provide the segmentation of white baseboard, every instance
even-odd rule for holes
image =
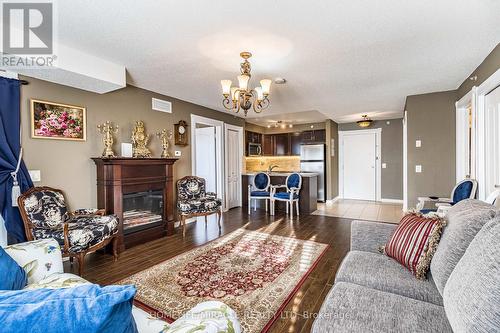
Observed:
[[[381,201],[379,202],[390,203],[403,204],[403,200],[399,199],[386,199],[383,198],[379,200]]]

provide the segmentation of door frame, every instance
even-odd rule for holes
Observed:
[[[223,210],[226,210],[225,199],[224,174],[224,155],[223,134],[224,122],[210,118],[205,117],[191,114],[191,164],[192,174],[195,175],[196,169],[196,125],[199,124],[207,125],[215,127],[216,147],[216,161],[217,183],[217,195],[222,198],[223,206]]]
[[[338,131],[339,137],[339,166],[338,164],[339,172],[339,197],[344,199],[344,137],[350,135],[371,134],[375,134],[376,142],[376,157],[375,166],[376,170],[375,189],[376,196],[375,201],[381,201],[381,138],[382,128],[375,128],[377,129],[354,130],[342,131]]]
[[[494,139],[490,137],[487,137],[486,128],[486,124],[491,121],[490,116],[487,112],[485,101],[486,95],[500,86],[500,69],[499,69],[477,87],[472,87],[473,99],[473,104],[476,110],[476,124],[475,122],[476,131],[473,135],[477,137],[475,146],[477,151],[476,160],[476,169],[478,185],[478,196],[480,200],[485,200],[490,193],[486,193],[486,181],[488,177],[486,165],[489,161],[490,152],[486,148],[486,142]]]
[[[405,109],[403,119],[403,211],[408,210],[408,114]]]
[[[240,157],[238,160],[238,177],[239,181],[238,190],[239,197],[238,204],[241,208],[242,204],[242,183],[243,163],[244,153],[243,149],[244,143],[244,128],[242,127],[224,123],[224,160],[225,166],[224,171],[226,176],[228,172],[228,156],[226,152],[228,151],[228,145],[227,134],[229,130],[238,131],[238,156]],[[224,179],[224,184],[226,193],[228,193],[228,181],[226,177]],[[224,202],[226,209],[228,206],[228,199],[226,195]]]

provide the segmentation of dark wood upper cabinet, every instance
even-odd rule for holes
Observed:
[[[300,147],[302,143],[302,137],[300,132],[295,132],[297,133],[292,133],[290,134],[291,150],[291,155],[300,155]]]
[[[251,143],[262,144],[262,156],[283,156],[300,155],[300,144],[320,143],[324,143],[326,138],[325,130],[309,130],[302,132],[271,134],[262,134],[250,131],[246,131],[245,139],[245,148],[248,157],[248,144]]]
[[[274,143],[275,149],[274,147],[274,152],[276,156],[284,156],[289,155],[289,150],[290,152],[289,145],[289,135],[290,134],[287,133],[283,134],[279,134],[273,135],[274,137]]]
[[[263,135],[263,140],[262,151],[264,156],[270,156],[274,155],[274,140],[273,135]]]

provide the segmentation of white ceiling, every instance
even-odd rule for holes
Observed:
[[[356,0],[317,1],[295,0],[256,0],[249,2],[222,0],[135,1],[113,0],[60,0],[58,4],[59,42],[125,66],[128,72],[128,81],[133,85],[223,111],[219,79],[232,79],[234,83],[239,70],[239,51],[251,51],[254,55],[250,60],[253,67],[252,85],[262,78],[285,77],[288,84],[271,86],[271,107],[260,115],[267,116],[315,110],[339,122],[355,120],[365,113],[379,119],[401,117],[406,95],[454,89],[475,69],[500,40],[500,0],[421,0],[417,1],[385,0],[370,1]]]

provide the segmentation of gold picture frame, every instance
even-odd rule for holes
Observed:
[[[69,140],[72,141],[86,141],[86,108],[84,107],[35,99],[30,99],[31,125],[31,137],[37,139]]]

